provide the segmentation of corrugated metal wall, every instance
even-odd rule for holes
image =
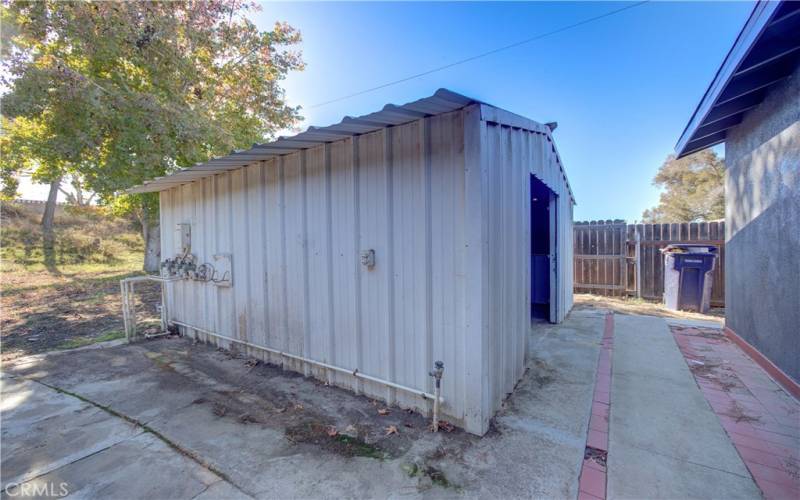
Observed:
[[[168,301],[171,318],[224,335],[366,373],[432,393],[433,389],[429,373],[435,360],[443,360],[447,369],[443,382],[445,410],[454,421],[463,423],[465,386],[463,341],[464,329],[464,213],[463,110],[339,141],[186,184],[161,193],[162,254],[165,258],[179,252],[180,241],[176,226],[184,221],[192,224],[192,250],[201,262],[213,262],[213,254],[232,253],[233,287],[225,288],[187,280],[169,285]],[[413,396],[343,374],[328,375],[318,368],[315,374],[376,397],[397,399],[401,404],[427,410],[427,402]],[[375,250],[376,264],[370,271],[359,263],[361,250]],[[309,374],[311,368],[273,356],[270,360]]]
[[[176,224],[192,224],[192,251],[201,262],[213,262],[213,254],[231,253],[234,285],[229,288],[188,281],[168,285],[168,304],[171,318],[226,336],[358,371],[424,391],[434,392],[429,373],[435,359],[444,361],[443,395],[446,418],[476,433],[485,432],[491,415],[522,374],[529,320],[529,281],[528,172],[533,172],[558,193],[563,225],[558,229],[562,252],[560,262],[571,262],[571,198],[548,135],[481,122],[481,104],[354,137],[202,179],[161,192],[162,258],[173,256],[181,246]],[[249,354],[403,406],[429,410],[427,400],[372,382],[254,351]],[[571,264],[563,267],[560,294],[562,317],[571,306]],[[482,176],[471,176],[464,149],[478,155]],[[376,265],[370,270],[360,264],[360,251],[374,248]],[[237,346],[189,331],[208,341],[233,349]],[[481,135],[475,142],[464,143],[475,131]],[[477,200],[474,211],[467,205]]]
[[[559,256],[556,260],[558,280],[556,321],[561,322],[572,307],[572,198],[558,162],[558,158],[549,136],[545,133],[490,122],[486,126],[486,145],[488,161],[488,221],[490,246],[488,282],[490,338],[495,339],[489,344],[490,372],[495,374],[489,389],[490,406],[495,407],[511,392],[524,371],[527,335],[530,327],[530,312],[531,274],[529,253],[531,244],[530,223],[530,198],[529,175],[533,174],[556,194],[558,221],[556,233]]]

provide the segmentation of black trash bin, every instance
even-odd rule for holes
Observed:
[[[709,309],[711,289],[713,282],[712,274],[718,254],[718,247],[711,245],[685,244],[672,244],[661,250],[664,255],[664,304],[668,309],[705,312]]]

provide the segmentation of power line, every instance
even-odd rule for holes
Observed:
[[[644,0],[571,24],[556,29],[545,33],[482,53],[403,78],[333,99],[312,105],[309,109],[316,108],[351,98],[405,82],[475,60],[523,45],[569,30],[640,6],[649,2],[651,0]]]

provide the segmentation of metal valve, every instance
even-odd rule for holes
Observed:
[[[441,361],[436,361],[434,370],[433,370],[428,374],[435,379],[435,387],[440,389],[440,385],[443,374],[444,367],[444,363]]]
[[[435,379],[435,387],[434,396],[435,396],[433,408],[433,417],[432,428],[433,432],[438,432],[441,395],[441,381],[444,369],[444,363],[441,361],[436,361],[434,369],[428,374]]]

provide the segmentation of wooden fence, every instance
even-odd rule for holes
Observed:
[[[711,303],[715,306],[724,306],[724,244],[725,228],[724,221],[693,223],[647,224],[626,224],[623,220],[605,221],[575,222],[574,227],[574,292],[579,293],[590,293],[619,296],[632,295],[648,299],[661,300],[663,293],[663,259],[660,249],[670,244],[686,243],[716,245],[719,249],[719,255],[713,275],[714,283],[712,288]]]

